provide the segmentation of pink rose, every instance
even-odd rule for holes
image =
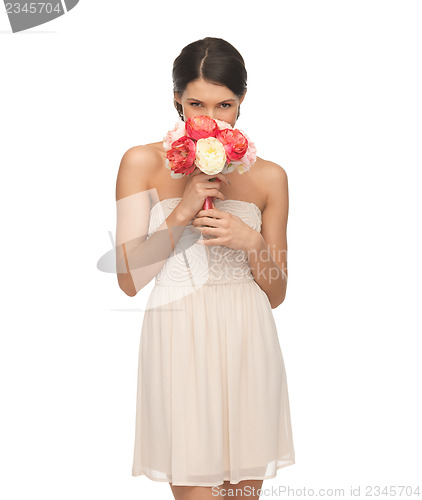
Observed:
[[[218,125],[219,129],[226,129],[224,128],[232,129],[233,127],[227,122],[221,120],[215,119],[214,119]]]
[[[183,136],[172,143],[172,147],[167,153],[167,158],[172,171],[178,174],[188,175],[188,174],[192,173],[196,166],[194,162],[196,155],[196,144],[192,139],[186,136]]]
[[[163,146],[165,150],[165,151],[169,151],[171,148],[172,143],[186,134],[185,129],[185,123],[180,119],[175,125],[173,129],[168,132],[167,133],[163,138]]]
[[[215,120],[210,117],[206,115],[201,115],[197,116],[191,117],[186,121],[186,135],[196,141],[200,139],[204,139],[210,137],[215,137],[218,130],[218,126]]]
[[[248,147],[248,141],[244,134],[237,129],[224,129],[217,131],[216,137],[223,145],[227,156],[229,160],[236,161],[240,160],[244,156],[247,151]]]
[[[246,133],[242,131],[243,135],[245,136],[248,141],[248,147],[244,157],[242,158],[242,162],[245,166],[250,168],[256,161],[256,154],[257,150],[255,145],[249,138]]]

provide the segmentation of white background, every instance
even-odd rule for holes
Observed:
[[[287,372],[297,464],[279,470],[276,479],[264,481],[264,487],[339,488],[361,487],[363,497],[367,486],[417,485],[421,468],[421,241],[421,134],[422,130],[421,3],[416,1],[156,2],[82,0],[69,14],[37,28],[13,34],[3,9],[0,15],[0,139],[2,243],[1,381],[0,496],[6,499],[106,499],[173,498],[168,484],[131,476],[139,338],[143,314],[152,283],[132,299],[118,288],[116,275],[98,271],[97,260],[111,249],[110,232],[115,233],[115,183],[121,156],[132,146],[161,140],[178,119],[173,103],[171,72],[173,62],[185,45],[205,36],[223,37],[243,54],[248,72],[248,91],[237,126],[245,130],[257,145],[259,156],[282,165],[289,177],[288,267],[289,279],[286,301],[274,311]]]

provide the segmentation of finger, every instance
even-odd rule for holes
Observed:
[[[223,212],[215,208],[211,208],[213,209],[200,210],[196,215],[196,218],[203,217],[215,217],[220,218]]]
[[[230,181],[224,174],[220,173],[218,174],[216,175],[218,176],[216,176],[219,181],[222,181],[226,183],[227,185],[231,185],[231,183]]]
[[[205,227],[200,227],[199,229],[202,234],[204,234],[217,237],[217,236],[221,236],[221,229],[220,227],[212,226],[203,226]]]
[[[206,181],[204,182],[198,182],[198,187],[205,189],[220,189],[220,182],[212,182]]]
[[[189,175],[196,176],[201,176],[201,175],[209,181],[212,179],[218,180],[219,182],[223,181],[224,182],[228,185],[232,185],[230,181],[224,174],[220,173],[212,175],[206,174],[203,172],[197,167],[195,167],[194,171]]]
[[[207,197],[214,197],[218,198],[222,200],[226,200],[226,198],[224,194],[219,191],[219,187],[211,188],[207,186],[204,189],[202,194],[206,196]]]
[[[215,197],[220,199],[222,200],[226,200],[226,198],[224,194],[218,191],[216,191],[215,194],[210,194],[209,196]]]
[[[194,243],[196,244],[205,246],[209,246],[220,245],[224,246],[224,241],[222,238],[214,237],[215,238],[203,239],[199,239]]]
[[[202,232],[202,229],[207,228],[211,228],[216,229],[220,227],[219,225],[214,222],[218,220],[216,219],[209,219],[207,220],[202,221],[204,222],[199,223],[199,220],[197,224],[193,225],[194,229],[195,232],[195,230],[201,232]]]
[[[193,176],[197,176],[203,174],[203,172],[196,166],[193,171],[190,175]]]
[[[189,175],[194,176],[200,176],[204,177],[204,179],[209,181],[211,179],[217,177],[218,174],[211,175],[204,172],[198,167],[196,166],[192,173]]]
[[[207,216],[205,215],[206,216],[197,217],[193,219],[192,224],[194,226],[211,225],[215,227],[219,226],[220,224],[220,219],[216,217]]]

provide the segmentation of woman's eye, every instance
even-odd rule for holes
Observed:
[[[229,109],[227,108],[231,107],[231,104],[227,103],[222,103],[222,107],[223,105],[224,109]],[[201,104],[196,102],[192,102],[191,105],[195,107],[196,107],[196,105],[200,106]],[[227,107],[224,107],[225,106]]]

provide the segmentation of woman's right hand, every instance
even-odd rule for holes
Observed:
[[[221,183],[217,180],[211,182],[210,179],[215,178],[219,179],[230,186],[230,182],[225,175],[221,173],[214,175],[209,175],[204,173],[196,166],[195,170],[190,174],[181,200],[178,204],[176,208],[179,212],[181,212],[189,219],[193,219],[202,208],[205,200],[208,196],[215,197],[224,200],[227,198],[220,192]]]

